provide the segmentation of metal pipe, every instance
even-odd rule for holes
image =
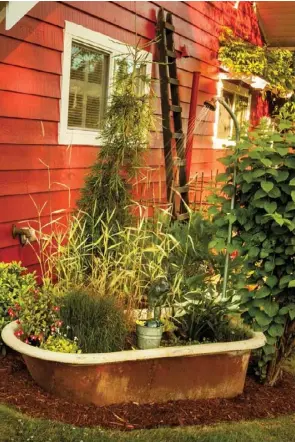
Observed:
[[[190,176],[191,163],[193,147],[193,143],[195,124],[196,119],[197,103],[198,94],[199,86],[200,72],[194,72],[193,77],[191,95],[189,115],[188,124],[187,138],[186,147],[186,178],[188,183]]]
[[[230,115],[233,121],[235,128],[235,133],[236,143],[240,142],[240,129],[239,124],[235,115],[232,110],[226,102],[221,98],[217,98],[217,100],[227,111]],[[229,262],[230,254],[228,250],[226,252],[224,272],[222,292],[222,299],[226,299],[226,293],[228,278],[229,266]],[[237,172],[236,164],[234,164],[233,177],[233,193],[231,199],[231,203],[230,208],[231,212],[234,208],[235,204],[236,180],[236,176]],[[231,243],[232,237],[232,223],[233,222],[229,221],[228,232],[227,243],[228,247]]]
[[[235,128],[235,133],[236,143],[240,142],[240,127],[236,117],[229,105],[221,98],[218,97],[210,101],[205,101],[204,105],[211,110],[214,111],[217,109],[215,104],[217,100],[227,111],[230,115],[233,121]],[[222,299],[226,299],[226,292],[228,279],[229,267],[229,262],[230,254],[228,250],[226,252],[224,271],[222,293]],[[234,164],[233,177],[233,194],[231,198],[230,210],[233,211],[235,204],[236,180],[236,176],[237,172],[236,168],[236,164]],[[232,237],[232,223],[233,222],[229,221],[227,241],[228,247],[231,243]]]

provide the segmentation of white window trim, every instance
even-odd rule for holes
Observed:
[[[217,96],[222,98],[222,92],[223,90],[227,91],[232,92],[237,95],[246,96],[244,97],[249,97],[249,101],[247,110],[245,118],[248,122],[250,120],[251,102],[252,97],[251,95],[251,91],[248,91],[246,88],[240,87],[240,90],[238,92],[236,85],[228,85],[224,86],[223,80],[230,80],[239,79],[224,73],[219,73],[219,80],[217,86]],[[219,111],[221,105],[217,100],[216,104],[215,117],[214,127],[213,146],[214,149],[222,149],[226,146],[235,146],[236,142],[232,140],[225,138],[218,138]],[[231,129],[233,126],[233,122],[231,118]]]
[[[123,54],[127,54],[124,44],[103,34],[91,30],[79,25],[66,21],[64,33],[64,49],[62,61],[61,93],[60,106],[60,120],[58,134],[58,138],[59,144],[66,145],[86,145],[97,146],[102,145],[102,140],[99,135],[99,131],[85,130],[82,129],[68,128],[68,113],[69,101],[70,79],[71,57],[72,39],[91,46],[95,48],[100,49],[110,55],[108,83],[108,93],[107,102],[110,97],[114,67],[114,57]],[[145,51],[147,55],[147,63],[146,74],[151,77],[152,61],[152,54]]]

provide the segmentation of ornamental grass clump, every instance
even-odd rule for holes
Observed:
[[[123,350],[128,331],[128,318],[121,303],[109,293],[102,297],[97,295],[89,290],[76,290],[71,292],[64,297],[63,304],[61,311],[61,317],[65,326],[68,327],[68,333],[71,340],[76,339],[83,353],[96,353],[113,352]]]
[[[132,203],[131,192],[132,182],[142,165],[143,153],[147,150],[149,143],[150,131],[154,129],[154,120],[151,100],[150,77],[147,73],[149,65],[148,53],[138,45],[134,47],[127,47],[129,53],[125,56],[115,57],[115,71],[110,101],[101,133],[102,145],[97,158],[86,180],[78,206],[85,213],[94,213],[93,220],[99,218],[101,214],[107,215],[106,211],[115,213],[113,220],[115,225],[126,226],[130,221],[130,212],[128,208]],[[91,221],[87,217],[87,228],[93,235],[93,228]],[[100,225],[95,225],[97,230]]]
[[[292,132],[292,122],[288,120],[279,120],[276,128],[268,127],[262,125],[245,135],[234,151],[221,160],[227,168],[226,173],[219,176],[219,181],[225,181],[221,194],[213,197],[212,202],[220,206],[220,212],[215,215],[216,237],[210,245],[219,250],[228,249],[230,253],[236,250],[244,260],[244,272],[238,284],[243,320],[255,330],[264,332],[268,342],[260,352],[260,358],[256,367],[256,373],[270,385],[274,385],[280,377],[284,361],[291,355],[295,347],[295,152],[293,147],[295,143],[295,136]],[[227,235],[229,222],[233,227],[232,243],[227,246]],[[230,199],[234,191],[236,198],[235,208],[230,210]],[[233,172],[235,166],[237,171],[236,187],[233,186]]]

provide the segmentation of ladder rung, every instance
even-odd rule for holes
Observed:
[[[176,58],[176,53],[174,51],[168,50],[167,49],[166,54],[167,56],[171,58]]]
[[[168,22],[164,22],[164,27],[168,30],[173,32],[175,31],[175,27],[170,23]]]
[[[172,138],[175,139],[181,139],[185,137],[184,133],[182,132],[176,132],[172,133]]]
[[[170,105],[170,110],[173,112],[178,112],[178,113],[182,112],[182,110],[181,106],[174,105]]]
[[[174,165],[177,166],[184,166],[186,165],[186,161],[185,159],[175,158],[173,161]]]
[[[180,194],[187,193],[189,190],[189,186],[185,185],[187,186],[177,187],[175,187],[172,189]]]
[[[179,83],[179,80],[174,78],[169,78],[168,81],[171,85],[177,85],[178,87]]]
[[[177,219],[180,220],[184,220],[189,219],[189,213],[182,213],[184,214],[180,214],[176,215]]]

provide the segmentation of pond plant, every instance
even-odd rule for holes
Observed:
[[[222,161],[227,171],[218,177],[223,184],[221,194],[214,196],[211,200],[220,207],[220,211],[213,209],[217,230],[215,238],[210,245],[219,251],[228,248],[230,252],[236,251],[244,262],[244,271],[238,285],[243,320],[255,330],[263,331],[267,339],[267,344],[261,349],[255,371],[265,383],[273,386],[280,378],[284,361],[292,354],[295,346],[295,267],[294,263],[295,249],[294,235],[295,229],[295,159],[294,148],[295,138],[292,128],[292,120],[278,118],[275,127],[263,124],[243,136],[240,143]],[[225,243],[229,223],[233,224],[233,234],[231,244]],[[236,197],[235,209],[230,210],[230,199],[234,192]],[[234,165],[237,171],[236,186],[233,186],[233,175]]]

